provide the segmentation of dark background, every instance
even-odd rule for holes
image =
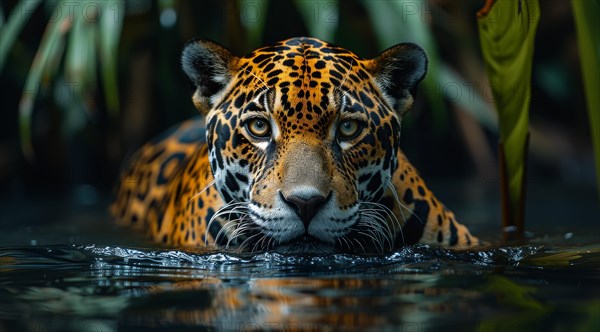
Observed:
[[[5,208],[21,207],[10,222],[18,223],[24,213],[29,219],[54,217],[52,213],[73,206],[92,206],[103,212],[123,159],[148,139],[174,124],[197,114],[190,100],[191,91],[180,69],[179,58],[183,44],[192,37],[210,38],[228,47],[240,56],[259,46],[294,36],[310,35],[322,20],[334,27],[327,39],[367,59],[394,44],[419,37],[410,25],[403,25],[406,13],[394,12],[379,21],[368,1],[307,1],[312,19],[302,15],[297,1],[234,1],[130,1],[119,4],[123,14],[118,51],[114,56],[117,64],[119,104],[114,116],[108,111],[99,73],[102,69],[100,62],[88,63],[98,77],[77,82],[65,74],[66,58],[60,57],[50,74],[44,75],[37,91],[31,121],[34,158],[29,160],[22,154],[18,122],[19,104],[34,56],[38,50],[55,3],[42,3],[27,20],[10,49],[0,80],[1,105],[0,120],[0,197]],[[465,87],[456,91],[464,98],[469,92],[466,82],[490,110],[493,106],[482,63],[475,13],[483,6],[483,1],[412,1],[425,31],[433,38],[433,45],[442,64],[462,79],[451,86],[440,84],[433,90],[419,90],[416,104],[403,122],[402,147],[433,188],[448,205],[456,204],[466,217],[499,221],[497,164],[497,132],[471,115],[465,106],[451,96],[442,97],[445,88]],[[567,0],[539,1],[542,10],[537,35],[532,79],[531,134],[528,181],[531,185],[528,197],[535,204],[527,210],[530,219],[557,217],[587,218],[597,211],[593,158],[571,7]],[[0,1],[4,23],[19,1]],[[584,200],[583,209],[556,209],[566,200]],[[74,82],[85,88],[82,99],[68,94]],[[33,203],[52,207],[35,211]],[[75,46],[66,38],[65,49]],[[430,73],[434,82],[440,81],[435,73]]]

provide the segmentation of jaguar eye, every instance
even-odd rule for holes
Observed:
[[[249,133],[253,136],[257,138],[264,138],[269,137],[271,133],[270,126],[267,120],[265,119],[260,118],[256,118],[251,120],[246,123],[246,128]]]
[[[355,138],[361,131],[362,127],[360,123],[356,120],[344,120],[339,124],[338,131],[338,137],[344,140],[347,140]]]

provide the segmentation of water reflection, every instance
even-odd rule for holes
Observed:
[[[530,246],[495,248],[480,252],[456,252],[421,245],[404,248],[385,257],[366,257],[347,255],[313,256],[289,256],[272,253],[244,256],[212,252],[200,253],[172,250],[154,250],[114,247],[72,246],[4,248],[0,253],[0,330],[77,331],[97,331],[199,327],[214,330],[248,331],[253,330],[378,330],[409,331],[438,330],[442,328],[499,330],[530,327],[537,324],[568,327],[574,330],[598,326],[600,263],[600,246],[558,247]]]

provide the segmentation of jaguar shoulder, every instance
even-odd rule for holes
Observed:
[[[481,244],[431,192],[399,147],[401,117],[412,106],[414,89],[425,75],[428,60],[421,48],[413,44],[400,44],[386,50],[374,59],[364,59],[347,50],[317,39],[301,37],[289,39],[254,51],[243,57],[234,56],[223,46],[207,40],[194,40],[187,43],[182,53],[182,67],[194,88],[192,101],[203,117],[186,121],[142,147],[122,174],[111,211],[118,223],[145,231],[156,241],[175,246],[216,246],[245,251],[279,250],[285,252],[384,252],[403,245],[421,242],[461,249]]]

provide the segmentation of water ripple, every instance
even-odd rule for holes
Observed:
[[[59,266],[86,265],[101,268],[123,266],[152,269],[184,269],[206,271],[222,275],[228,273],[273,276],[329,274],[375,274],[404,272],[469,274],[481,272],[500,267],[507,269],[550,269],[562,266],[573,266],[577,268],[587,268],[597,273],[600,251],[600,246],[576,247],[550,247],[530,245],[492,248],[479,251],[456,251],[422,244],[402,248],[383,256],[363,256],[347,254],[309,255],[291,255],[272,252],[253,254],[238,254],[215,251],[131,248],[115,246],[71,245],[40,247],[23,247],[5,248],[0,251],[0,258],[4,268],[51,268]]]

